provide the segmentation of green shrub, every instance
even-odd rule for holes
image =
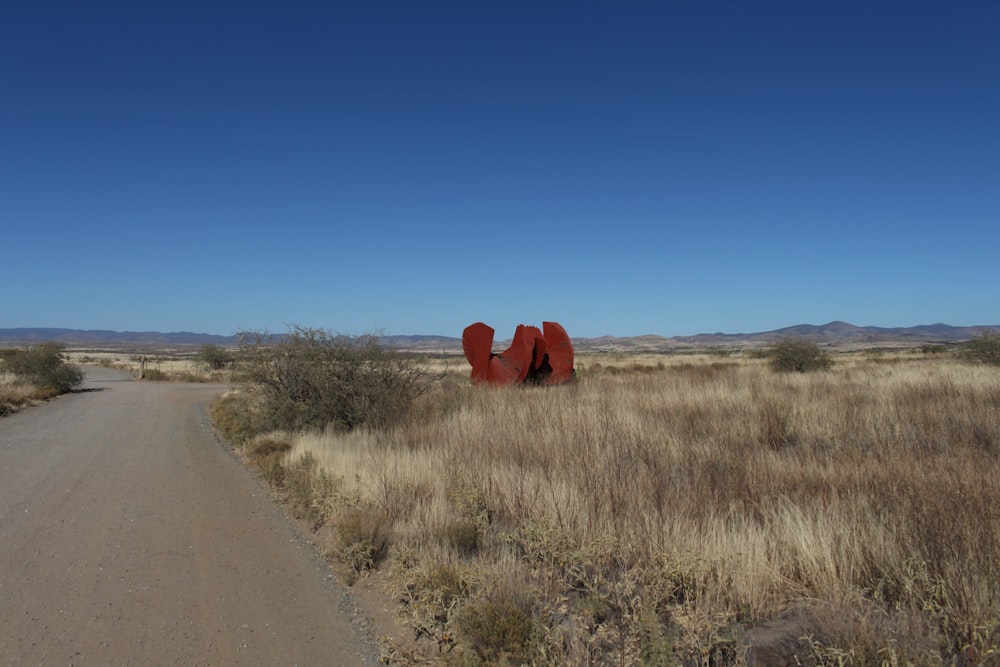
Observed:
[[[260,427],[264,430],[283,430],[322,429],[330,426],[338,430],[350,430],[363,426],[380,428],[406,418],[417,396],[428,388],[424,371],[415,361],[393,350],[382,347],[374,336],[357,338],[338,336],[316,329],[295,328],[290,334],[281,337],[252,333],[242,334],[239,358],[243,381],[262,395]]]
[[[828,369],[832,364],[832,358],[814,342],[800,338],[786,338],[769,347],[768,354],[772,368],[782,372],[805,372]]]
[[[3,356],[3,361],[7,371],[39,387],[43,393],[55,395],[68,392],[83,382],[83,371],[78,367],[67,363],[64,356],[65,346],[52,342],[46,342],[21,350],[6,350]]]
[[[217,345],[211,344],[206,344],[200,348],[197,358],[209,368],[213,370],[222,370],[234,361],[234,355],[227,349]]]
[[[976,337],[963,345],[960,353],[963,359],[976,363],[981,363],[993,365],[1000,365],[1000,334],[992,334],[989,332],[985,331]]]

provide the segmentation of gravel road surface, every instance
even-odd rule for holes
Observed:
[[[0,665],[375,665],[374,650],[353,622],[344,589],[266,491],[215,439],[204,410],[224,386],[132,381],[126,373],[92,367],[81,391],[0,420]]]

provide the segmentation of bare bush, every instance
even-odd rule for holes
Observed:
[[[407,417],[415,399],[427,386],[425,371],[412,359],[380,345],[375,336],[357,338],[335,335],[320,329],[296,327],[288,335],[280,336],[248,332],[241,335],[239,358],[243,381],[262,396],[259,408],[259,430],[264,431],[275,429],[299,430],[332,428],[336,430],[349,431],[362,426],[380,428],[399,422]]]

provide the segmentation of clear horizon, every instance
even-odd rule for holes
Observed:
[[[21,1],[0,5],[0,236],[6,292],[0,304],[0,326],[231,334],[241,330],[283,331],[295,324],[351,334],[458,335],[467,324],[483,320],[502,336],[520,323],[560,322],[573,337],[759,332],[831,321],[890,328],[933,324],[992,326],[998,315],[1000,224],[1000,6],[993,3],[635,3],[619,7],[589,1],[563,6],[516,2],[497,6],[456,3],[169,3],[46,5]]]
[[[657,336],[668,338],[703,335],[726,335],[730,336],[767,334],[785,329],[801,327],[822,327],[832,324],[846,324],[860,328],[895,329],[909,329],[923,327],[947,326],[952,328],[993,330],[1000,329],[1000,324],[983,323],[968,325],[961,324],[957,325],[939,322],[900,326],[858,325],[852,323],[836,320],[818,324],[810,323],[803,323],[788,325],[769,330],[755,331],[706,331],[695,334],[681,334],[670,336],[653,332],[623,336],[616,336],[612,334],[603,334],[595,336],[570,336],[574,338],[588,338],[592,339],[609,337],[620,338],[632,338],[648,336]],[[159,334],[170,335],[183,334],[231,337],[239,334],[222,334],[214,332],[182,330],[117,330],[101,328],[93,329],[77,329],[65,327],[5,327],[0,330],[30,330],[79,331],[84,333],[101,332],[128,334]],[[461,333],[451,334],[427,332],[390,334],[377,332],[364,332],[360,335],[416,337],[439,337],[461,339]],[[513,336],[514,328],[505,333],[495,328],[497,342],[508,340]],[[280,334],[289,333],[285,330],[257,330],[256,333]],[[541,323],[524,323],[526,324],[541,325]]]

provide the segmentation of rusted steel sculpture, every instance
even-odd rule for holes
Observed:
[[[535,326],[518,325],[510,347],[501,353],[492,353],[494,329],[479,321],[464,329],[462,340],[465,354],[472,367],[471,377],[474,384],[485,383],[497,386],[527,383],[551,385],[565,383],[574,377],[572,344],[563,327],[556,322],[543,322],[544,333]]]

